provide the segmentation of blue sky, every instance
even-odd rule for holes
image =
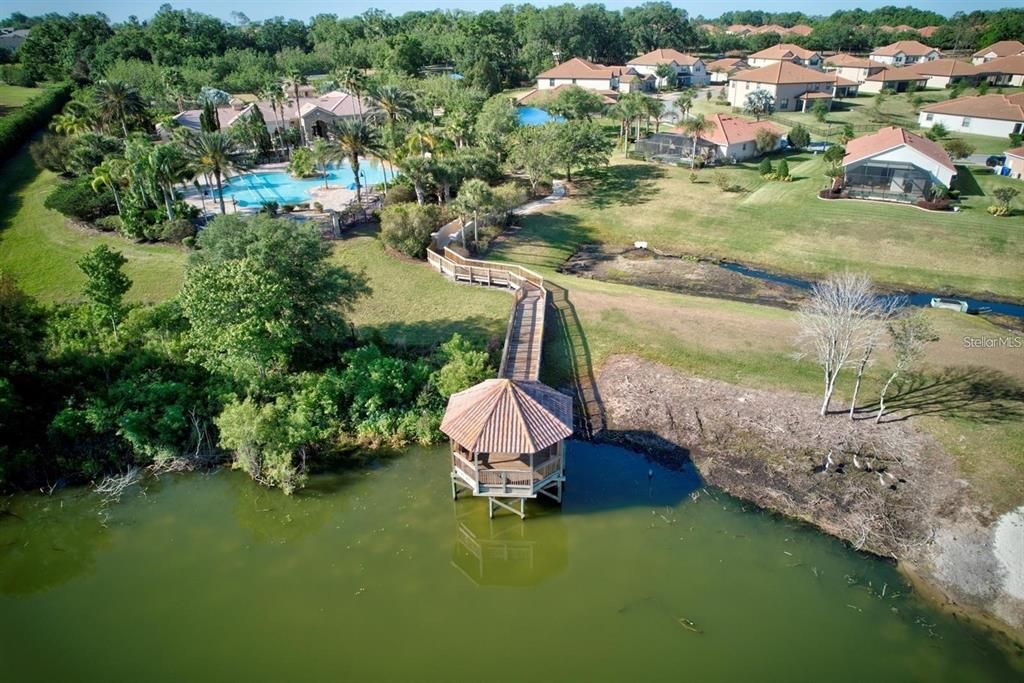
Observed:
[[[337,0],[300,0],[291,2],[279,0],[177,0],[170,5],[181,9],[190,8],[228,19],[233,11],[243,11],[250,19],[259,20],[275,16],[305,19],[320,13],[332,13],[344,16],[358,14],[373,6],[394,14],[436,8],[472,10],[495,9],[507,4],[507,0],[359,0],[344,2]],[[714,2],[674,2],[693,15],[715,16],[728,10],[761,9],[767,11],[788,11],[801,10],[817,14],[828,14],[839,9],[858,7],[870,9],[885,5],[909,5],[949,15],[959,10],[995,9],[1020,5],[1020,1],[988,0],[920,0],[916,2],[905,2],[901,0],[818,0],[812,4],[795,0],[718,0]],[[150,17],[166,0],[2,0],[0,16],[15,10],[34,15],[52,11],[61,13],[101,11],[117,22],[133,14],[141,18]],[[604,3],[609,9],[640,4],[642,0],[609,0]],[[562,0],[551,1],[535,0],[534,5],[562,4]]]

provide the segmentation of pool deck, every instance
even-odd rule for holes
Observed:
[[[313,202],[320,202],[325,211],[333,210],[340,211],[344,209],[355,200],[356,192],[340,185],[330,185],[325,189],[322,185],[311,190],[309,200],[298,205],[310,208]],[[207,214],[214,215],[219,214],[219,202],[215,183],[208,185],[200,183],[200,191],[191,186],[182,199],[187,203],[198,208],[202,211],[204,207],[204,198],[201,193],[205,191],[205,209]],[[225,209],[227,213],[251,214],[260,211],[260,206],[236,206],[229,196],[225,196]],[[255,173],[287,170],[288,163],[275,163],[262,165],[253,169],[248,173]]]

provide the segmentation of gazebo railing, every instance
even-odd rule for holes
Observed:
[[[475,465],[458,452],[452,451],[453,468],[473,484],[476,493],[492,493],[499,492],[517,495],[536,493],[536,486],[561,471],[562,463],[562,455],[551,456],[539,464],[535,463],[533,469],[486,468]]]

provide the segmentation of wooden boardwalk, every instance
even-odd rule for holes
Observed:
[[[538,381],[541,363],[544,328],[544,319],[547,306],[547,293],[542,276],[519,265],[468,259],[446,247],[443,254],[428,249],[428,261],[434,268],[454,281],[512,290],[515,294],[515,304],[508,323],[499,373],[500,378],[524,381]]]

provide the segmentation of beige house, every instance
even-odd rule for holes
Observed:
[[[865,58],[861,58],[845,53],[840,53],[824,59],[824,71],[835,73],[841,77],[859,83],[863,83],[871,76],[885,69],[887,65]]]
[[[758,131],[766,130],[778,136],[776,150],[785,146],[785,132],[770,121],[752,121],[722,114],[714,114],[706,118],[712,124],[709,131],[699,138],[718,147],[718,157],[741,161],[761,155],[756,144]]]
[[[601,91],[633,92],[653,89],[655,77],[641,74],[630,66],[610,66],[594,63],[578,57],[573,58],[539,74],[537,78],[537,90],[553,89],[561,85],[576,85],[586,89]]]
[[[933,60],[918,63],[906,68],[927,77],[926,87],[935,88],[944,88],[962,81],[969,83],[973,83],[980,79],[983,68],[964,61],[948,58]]]
[[[805,49],[795,44],[782,43],[754,53],[747,57],[747,61],[751,67],[757,68],[785,62],[816,69],[820,68],[822,60],[821,55],[817,52]]]
[[[903,67],[901,68],[887,68],[868,77],[861,85],[861,90],[868,93],[877,93],[884,89],[899,93],[907,91],[911,86],[918,89],[924,89],[927,85],[929,77],[917,71],[912,67]]]
[[[727,87],[728,100],[733,107],[742,108],[749,93],[763,89],[775,98],[775,111],[809,111],[817,101],[824,101],[831,107],[832,98],[856,94],[858,83],[839,78],[835,73],[825,73],[784,61],[768,66],[738,72],[731,77]]]
[[[662,64],[666,64],[672,67],[676,73],[677,84],[684,86],[704,86],[708,84],[708,73],[703,60],[698,57],[685,54],[673,49],[656,49],[646,54],[629,61],[627,65],[639,74],[656,77],[657,85],[664,85],[656,75],[657,68]]]
[[[1019,147],[1005,151],[1006,161],[1005,166],[1010,169],[1010,176],[1019,179],[1024,179],[1024,147]]]
[[[358,117],[368,112],[372,104],[369,100],[357,98],[343,91],[332,91],[322,95],[300,96],[297,103],[293,98],[286,100],[281,107],[275,109],[269,101],[263,100],[248,102],[235,98],[226,106],[216,108],[221,130],[227,130],[254,110],[258,110],[262,116],[270,133],[274,133],[280,128],[296,128],[301,124],[305,138],[309,140],[315,137],[327,137],[332,125],[339,120]],[[200,119],[202,112],[201,108],[181,112],[173,118],[174,124],[197,131],[201,129]]]
[[[1017,40],[1007,40],[997,42],[972,54],[972,60],[973,64],[984,64],[1000,58],[1020,55],[1024,54],[1024,43]]]
[[[910,65],[923,61],[937,60],[941,55],[939,51],[915,40],[904,40],[895,42],[885,46],[877,48],[869,55],[870,59],[889,65],[898,67]]]
[[[745,60],[738,58],[725,58],[710,62],[706,66],[709,76],[709,80],[710,84],[722,84],[727,83],[730,77],[739,71],[750,68],[748,64]]]

